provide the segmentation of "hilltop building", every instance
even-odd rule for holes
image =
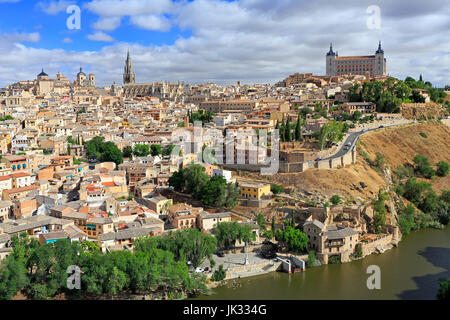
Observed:
[[[386,75],[386,60],[384,57],[384,51],[381,47],[381,40],[377,49],[374,55],[362,56],[347,56],[339,57],[337,50],[335,53],[333,50],[332,44],[330,44],[330,49],[326,56],[326,75],[331,76],[337,76],[350,74],[357,75],[369,75],[370,77]]]

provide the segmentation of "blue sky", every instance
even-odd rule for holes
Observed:
[[[33,80],[43,67],[51,77],[60,70],[72,80],[81,65],[86,72],[95,72],[98,85],[109,85],[114,81],[121,84],[126,50],[130,48],[138,83],[166,80],[182,80],[192,82],[204,82],[211,81],[224,84],[240,80],[245,83],[274,83],[295,72],[325,73],[325,54],[331,41],[340,55],[372,55],[381,39],[387,61],[387,73],[402,79],[408,75],[417,77],[422,73],[424,78],[439,86],[449,84],[450,60],[450,8],[438,0],[419,1],[413,0],[342,0],[338,2],[321,0],[246,0],[232,1],[210,0],[91,0],[81,1],[59,0],[0,0],[0,86],[20,80]],[[81,8],[81,30],[68,30],[66,7],[74,3]],[[380,10],[380,28],[370,28],[367,23],[371,16],[367,9],[375,4]]]

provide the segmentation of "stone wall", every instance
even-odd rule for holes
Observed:
[[[390,244],[392,242],[393,236],[392,234],[386,234],[381,236],[379,236],[381,237],[375,240],[371,240],[368,242],[360,242],[360,244],[359,245],[362,251],[362,255],[363,257],[371,254],[376,251],[376,247],[381,246],[386,246]]]

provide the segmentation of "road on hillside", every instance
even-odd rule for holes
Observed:
[[[341,147],[338,152],[331,156],[327,158],[323,159],[324,160],[328,160],[341,157],[349,151],[355,146],[356,142],[361,135],[365,133],[370,131],[374,131],[380,129],[380,127],[377,128],[369,129],[362,130],[357,132],[353,132],[349,134],[344,143]],[[401,124],[386,125],[381,128],[395,127],[396,126],[404,125],[404,123]],[[350,146],[345,147],[349,144],[350,142]]]

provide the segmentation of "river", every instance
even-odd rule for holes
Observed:
[[[276,272],[254,277],[230,281],[225,285],[213,289],[213,294],[209,296],[201,296],[196,299],[228,299],[232,300],[251,299],[259,300],[320,299],[435,299],[439,287],[438,278],[450,278],[450,226],[443,230],[427,229],[414,232],[404,237],[397,248],[393,248],[382,254],[373,254],[362,259],[348,263],[322,266],[309,269],[304,272],[293,274]],[[381,268],[381,289],[369,290],[366,285],[367,279],[370,275],[366,273],[367,267],[374,264]]]

